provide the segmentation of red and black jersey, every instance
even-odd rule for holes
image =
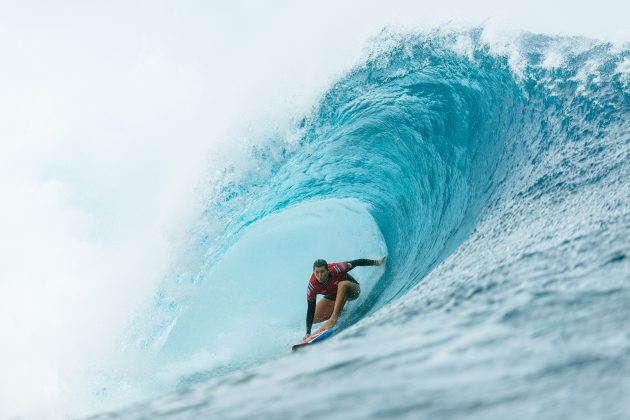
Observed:
[[[321,284],[316,280],[314,272],[311,276],[308,284],[307,293],[307,301],[316,301],[316,295],[321,294],[327,296],[332,296],[336,295],[339,282],[346,280],[357,282],[354,278],[347,273],[353,268],[351,264],[347,262],[339,262],[328,264],[330,275],[329,281],[324,285]]]

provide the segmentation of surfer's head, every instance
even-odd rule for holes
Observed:
[[[329,273],[327,260],[321,259],[317,259],[313,264],[313,272],[317,281],[321,283],[325,283],[328,278]]]

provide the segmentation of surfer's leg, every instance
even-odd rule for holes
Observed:
[[[319,328],[317,332],[322,332],[332,327],[336,324],[338,317],[342,310],[347,300],[355,300],[360,294],[360,285],[356,282],[346,280],[339,283],[332,313],[326,317],[327,321]],[[322,301],[328,300],[324,298],[320,300]]]
[[[335,304],[335,299],[332,300],[326,297],[324,297],[317,303],[316,308],[314,319],[314,323],[318,323],[329,319],[333,311]]]
[[[336,324],[338,317],[342,310],[347,300],[353,300],[359,297],[360,291],[360,287],[358,283],[350,281],[343,281],[338,284],[336,298],[334,304],[334,308],[327,321],[318,331],[319,332],[330,328]]]
[[[336,322],[336,320],[341,312],[347,300],[354,300],[359,297],[360,292],[360,288],[359,284],[354,282],[348,281],[341,281],[338,286],[337,290],[337,294],[335,302],[334,309],[330,317]]]

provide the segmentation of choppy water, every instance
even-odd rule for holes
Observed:
[[[173,392],[96,418],[451,418],[621,419],[630,416],[630,368],[630,50],[587,39],[528,34],[515,37],[500,49],[481,40],[482,30],[383,35],[368,58],[328,90],[315,111],[297,123],[292,138],[271,138],[251,151],[251,165],[244,173],[228,168],[222,184],[214,187],[204,215],[193,229],[186,259],[173,269],[154,307],[139,321],[127,345],[143,363],[132,375],[105,375],[99,392],[106,396],[147,388],[154,394]],[[315,257],[334,261],[376,256],[389,254],[387,269],[362,268],[356,275],[364,286],[362,299],[349,307],[341,324],[347,328],[328,341],[291,355],[289,348],[303,333],[306,281]]]

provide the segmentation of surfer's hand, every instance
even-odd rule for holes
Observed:
[[[377,264],[375,264],[379,266],[383,264],[384,264],[385,260],[386,262],[387,256],[385,256],[377,260]]]
[[[318,332],[322,332],[333,327],[336,324],[337,320],[338,319],[334,318],[331,316],[328,321],[323,324],[318,331]]]
[[[303,336],[303,340],[304,340],[310,337],[311,335],[310,333],[306,333],[304,337]]]

